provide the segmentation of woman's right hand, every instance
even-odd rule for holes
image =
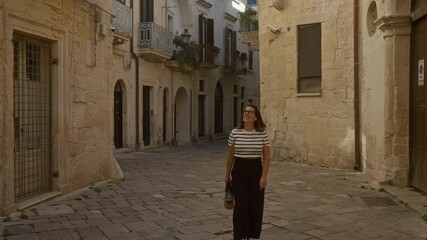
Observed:
[[[224,179],[225,183],[229,183],[231,181],[230,176],[226,176]]]

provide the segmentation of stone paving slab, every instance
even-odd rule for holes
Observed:
[[[170,240],[221,240],[232,239],[232,212],[223,208],[223,178],[226,156],[226,141],[192,144],[176,147],[166,147],[139,152],[116,154],[124,173],[124,180],[103,182],[49,202],[35,208],[12,214],[6,222],[0,222],[0,229],[3,239],[95,239],[106,240],[115,239]],[[422,209],[426,199],[421,194],[394,188],[379,189],[371,186],[371,179],[363,173],[351,171],[310,166],[272,160],[266,193],[262,240],[321,239],[327,240],[340,239],[407,239],[423,240],[427,239],[427,223],[417,211],[407,202],[416,202]],[[373,204],[377,201],[383,201],[388,204]],[[367,199],[376,200],[370,203]]]

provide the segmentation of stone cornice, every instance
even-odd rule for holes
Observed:
[[[198,4],[207,9],[211,8],[213,5],[209,2],[205,0],[197,0],[197,4]]]
[[[226,12],[225,14],[224,12],[224,18],[233,22],[235,22],[239,19],[238,18],[231,14]]]
[[[374,23],[375,26],[383,31],[390,29],[405,27],[409,27],[411,22],[411,16],[407,15],[401,16],[392,15],[394,16],[385,16],[380,18],[376,21]]]

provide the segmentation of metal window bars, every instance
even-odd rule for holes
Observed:
[[[51,92],[50,61],[50,44],[47,42],[15,34],[13,38],[13,52],[14,56],[13,73],[14,109],[13,108],[14,124],[14,178],[15,200],[18,202],[51,190],[51,151],[52,133],[51,128],[52,105]]]

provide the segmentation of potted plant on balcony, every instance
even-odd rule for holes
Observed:
[[[258,31],[258,24],[257,11],[251,8],[249,8],[244,11],[245,12],[240,13],[240,23],[241,31],[247,32],[248,31]]]
[[[178,63],[182,72],[185,68],[185,65],[188,65],[193,68],[197,67],[197,57],[200,49],[199,45],[193,42],[191,42],[187,44],[177,43],[181,45],[174,44],[178,46],[176,50],[175,49],[172,57],[171,60],[176,60]]]

